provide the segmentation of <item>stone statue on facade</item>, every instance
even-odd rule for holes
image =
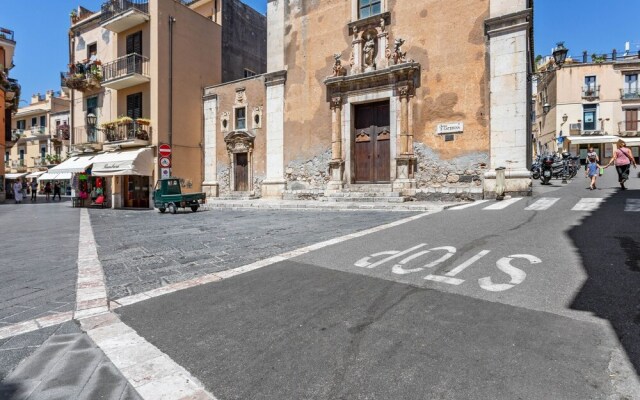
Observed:
[[[365,72],[371,71],[375,69],[375,39],[373,35],[369,35],[364,45],[363,50],[363,64],[365,68]]]
[[[392,53],[388,57],[391,61],[391,65],[395,65],[407,62],[406,57],[406,52],[401,52],[401,47],[405,42],[406,41],[400,38],[396,38],[394,45],[394,49]]]
[[[333,68],[333,77],[344,76],[345,76],[347,72],[345,68],[342,66],[341,59],[341,54],[339,53],[335,53],[333,57],[334,57],[335,62]]]

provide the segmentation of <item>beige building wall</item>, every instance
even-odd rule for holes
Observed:
[[[169,143],[169,78],[169,16],[173,16],[176,21],[173,27],[173,116],[172,131],[173,135],[172,174],[185,180],[186,184],[185,191],[200,191],[203,178],[203,163],[202,152],[203,146],[202,91],[204,87],[219,83],[221,79],[221,26],[211,20],[172,0],[162,0],[150,3],[150,12],[153,17],[149,22],[151,31],[155,33],[151,38],[151,118],[154,123],[154,144]]]

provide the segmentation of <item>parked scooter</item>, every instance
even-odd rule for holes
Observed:
[[[540,166],[540,179],[543,185],[548,185],[553,175],[555,159],[553,155],[544,155],[542,159]]]
[[[534,179],[538,179],[540,178],[541,166],[541,157],[538,155],[532,164],[530,170],[532,173],[532,178]]]

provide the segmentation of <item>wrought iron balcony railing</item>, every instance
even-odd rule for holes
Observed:
[[[148,7],[149,5],[148,0],[108,0],[102,4],[101,9],[101,22],[103,23],[118,15],[126,12],[132,10],[137,10],[146,14],[148,14]]]
[[[125,77],[130,75],[137,74],[149,77],[149,59],[139,54],[133,53],[119,58],[111,62],[105,63],[102,67],[102,75],[104,83]]]
[[[152,133],[151,125],[139,123],[134,121],[127,123],[119,123],[103,128],[104,135],[107,142],[117,142],[134,140],[151,141]]]
[[[585,98],[598,98],[599,96],[600,89],[600,85],[586,85],[588,86],[583,86],[582,91],[582,97]]]
[[[104,143],[104,135],[102,131],[96,127],[84,126],[80,127],[75,127],[74,130],[73,145],[92,144],[99,144]]]
[[[621,99],[625,100],[632,99],[640,99],[640,87],[629,87],[621,89],[620,88],[621,94]]]
[[[9,29],[0,27],[0,40],[3,40],[14,41],[14,31],[10,30]]]

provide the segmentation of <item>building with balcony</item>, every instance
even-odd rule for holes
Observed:
[[[637,160],[639,156],[640,135],[638,110],[640,110],[640,94],[637,77],[640,73],[640,52],[630,50],[628,44],[624,51],[613,51],[607,54],[589,54],[585,51],[580,56],[568,58],[562,68],[548,72],[544,72],[550,65],[550,60],[543,60],[538,67],[543,73],[538,75],[536,103],[536,118],[534,124],[534,152],[538,154],[549,153],[566,150],[581,157],[583,164],[589,146],[593,146],[603,162],[607,162],[613,154],[618,140],[622,138],[631,149]]]
[[[495,167],[508,167],[507,192],[530,195],[531,179],[527,168],[530,151],[529,114],[531,91],[527,78],[532,69],[532,0],[496,0],[486,1],[440,0],[425,2],[377,0],[344,0],[309,2],[269,1],[267,5],[268,30],[268,73],[206,88],[203,93],[205,191],[209,197],[255,196],[285,198],[349,197],[350,192],[361,192],[358,197],[388,197],[395,201],[407,198],[478,198],[495,196]]]
[[[13,31],[6,28],[0,27],[0,149],[3,155],[0,159],[0,202],[3,202],[11,193],[10,186],[13,181],[13,176],[6,177],[9,167],[6,162],[7,141],[11,141],[11,124],[12,116],[17,110],[20,99],[20,86],[16,80],[9,77],[9,72],[13,67],[13,60],[16,44]]]
[[[69,145],[69,113],[70,101],[64,92],[56,93],[52,90],[48,90],[45,95],[35,94],[31,97],[30,104],[19,108],[12,118],[10,135],[6,144],[3,159],[7,162],[8,176],[12,178],[36,178],[45,172],[49,168],[58,164],[66,158],[70,150]]]
[[[62,73],[62,79],[72,97],[70,137],[73,154],[87,159],[86,165],[78,171],[79,159],[68,171],[64,163],[53,170],[60,172],[72,172],[80,176],[87,187],[76,187],[76,192],[88,189],[99,181],[103,184],[111,207],[151,207],[151,187],[156,179],[169,174],[182,178],[185,192],[201,190],[202,177],[202,140],[201,95],[203,87],[222,82],[224,65],[238,65],[234,78],[243,76],[245,69],[261,73],[265,71],[264,57],[260,58],[262,65],[253,62],[261,51],[258,45],[262,39],[262,52],[266,55],[264,44],[266,35],[265,18],[251,8],[239,6],[240,0],[200,0],[190,1],[168,0],[106,0],[96,12],[79,7],[72,18],[71,25],[69,70]],[[157,148],[162,143],[170,144],[173,148],[169,167],[160,169]],[[255,38],[254,42],[229,33],[241,29],[235,25],[252,18],[263,23],[241,27]],[[110,157],[123,168],[99,170],[93,162],[97,156],[107,165]],[[225,54],[223,37],[227,39],[230,49],[238,51],[233,54]],[[143,161],[150,164],[144,168],[135,167]],[[225,17],[225,12],[239,14]],[[123,162],[130,155],[131,161]]]

